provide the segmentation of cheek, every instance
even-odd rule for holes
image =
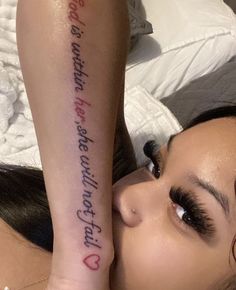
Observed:
[[[199,279],[206,272],[211,273],[210,269],[206,262],[208,261],[201,252],[192,240],[192,243],[181,237],[173,236],[166,228],[151,222],[144,224],[136,228],[127,228],[122,231],[120,242],[120,253],[119,262],[116,269],[116,275],[115,284],[120,286],[112,289],[117,290],[141,290],[145,289],[150,290],[177,289],[191,289],[190,285],[198,280],[199,284]],[[206,285],[204,281],[202,290]]]
[[[172,243],[175,241],[168,241],[166,238],[166,233],[160,231],[162,229],[150,232],[147,226],[134,229],[128,229],[123,232],[121,247],[121,255],[118,268],[119,274],[119,281],[123,281],[124,284],[127,290],[141,290],[145,289],[152,290],[166,289],[168,282],[170,279],[170,274],[176,285],[182,272],[182,279],[184,278],[186,271],[181,252],[178,250],[177,246]],[[123,289],[121,288],[117,290]]]

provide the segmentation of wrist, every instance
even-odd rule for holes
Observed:
[[[51,273],[47,287],[45,290],[99,290],[109,290],[109,275],[110,269],[108,268],[107,270],[102,273],[98,273],[95,275],[89,274],[91,275],[86,276],[81,273],[78,272],[77,278],[75,279],[62,274]]]

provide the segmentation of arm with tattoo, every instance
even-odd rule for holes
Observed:
[[[17,42],[22,72],[35,126],[53,225],[54,237],[52,268],[48,289],[93,290],[107,290],[109,286],[109,270],[114,254],[112,238],[112,221],[111,198],[113,151],[117,115],[120,96],[117,92],[122,88],[129,40],[129,28],[127,4],[126,0],[24,0],[19,0],[17,10]]]

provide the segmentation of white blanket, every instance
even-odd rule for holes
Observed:
[[[0,162],[34,166],[42,168],[37,140],[31,112],[26,93],[19,61],[16,40],[16,8],[17,0],[0,0]],[[135,86],[125,91],[125,113],[127,124],[136,153],[138,164],[142,165],[145,160],[142,151],[142,147],[146,140],[154,137],[160,143],[165,142],[169,135],[180,130],[181,128],[178,122],[166,107],[156,100],[143,88],[139,86]]]

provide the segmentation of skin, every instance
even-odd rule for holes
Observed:
[[[166,146],[161,147],[164,170],[161,171],[161,177],[157,180],[148,169],[140,169],[119,180],[113,187],[114,197],[113,203],[115,207],[120,204],[120,214],[116,214],[113,219],[115,250],[118,257],[117,265],[113,266],[111,273],[112,290],[190,290],[206,290],[230,273],[235,272],[235,262],[231,258],[231,268],[228,261],[231,243],[236,230],[235,208],[236,204],[234,183],[236,176],[236,123],[235,119],[223,118],[198,125],[176,136],[168,154]],[[182,223],[171,204],[169,193],[171,186],[181,186],[185,189],[194,191],[214,222],[217,230],[216,239],[210,243],[203,241],[199,236],[196,231]],[[209,193],[186,180],[183,176],[189,171],[209,182],[224,193],[229,199],[231,213],[229,223],[225,218],[222,208]],[[136,209],[136,215],[131,212],[132,208]]]
[[[76,290],[81,287],[85,290],[109,290],[109,271],[114,255],[114,250],[112,240],[112,210],[111,205],[113,148],[120,90],[126,62],[129,39],[129,24],[127,4],[127,0],[115,1],[106,0],[98,1],[70,0],[22,0],[17,4],[17,44],[22,72],[36,131],[42,165],[44,169],[44,177],[53,225],[54,235],[52,271],[47,290]]]
[[[46,251],[32,244],[9,226],[4,221],[0,219],[0,254],[1,258],[0,271],[0,289],[3,289],[3,287],[7,286],[11,289],[15,289],[17,290],[24,286],[29,284],[34,283],[48,276],[50,272],[52,255]],[[45,289],[48,281],[44,281],[34,285],[27,288],[27,290],[40,290]]]
[[[113,236],[117,262],[113,262],[110,273],[111,290],[190,290],[208,290],[220,280],[236,271],[235,263],[231,253],[231,243],[234,236],[236,227],[235,210],[236,205],[234,184],[236,176],[236,133],[236,119],[222,118],[203,123],[179,134],[175,137],[168,154],[166,146],[161,147],[161,153],[163,157],[161,175],[158,179],[146,168],[141,168],[122,178],[113,185],[113,207],[120,207],[118,212],[113,211]],[[8,229],[9,235],[2,235],[0,241],[0,247],[1,265],[9,265],[6,271],[6,266],[0,266],[0,281],[13,281],[12,287],[17,289],[31,281],[36,281],[48,274],[50,269],[50,255],[40,249],[33,249],[31,244],[24,240],[25,247],[20,247],[19,236],[5,224],[1,221],[1,232]],[[210,242],[203,240],[196,231],[181,221],[177,214],[176,207],[173,207],[169,198],[169,191],[171,186],[180,186],[195,193],[209,215],[213,220],[217,231],[215,239]],[[230,216],[227,220],[221,207],[212,195],[184,178],[185,174],[190,171],[213,185],[228,197],[230,208]],[[38,267],[32,268],[26,273],[25,268],[37,256],[39,260]],[[42,283],[38,288],[32,286],[27,289],[45,289]],[[9,262],[13,251],[16,263]],[[6,245],[11,241],[11,251],[6,251]],[[136,209],[136,214],[131,212],[132,207]],[[231,263],[229,265],[229,254]],[[33,277],[27,280],[26,277]],[[21,259],[25,255],[26,259]]]

